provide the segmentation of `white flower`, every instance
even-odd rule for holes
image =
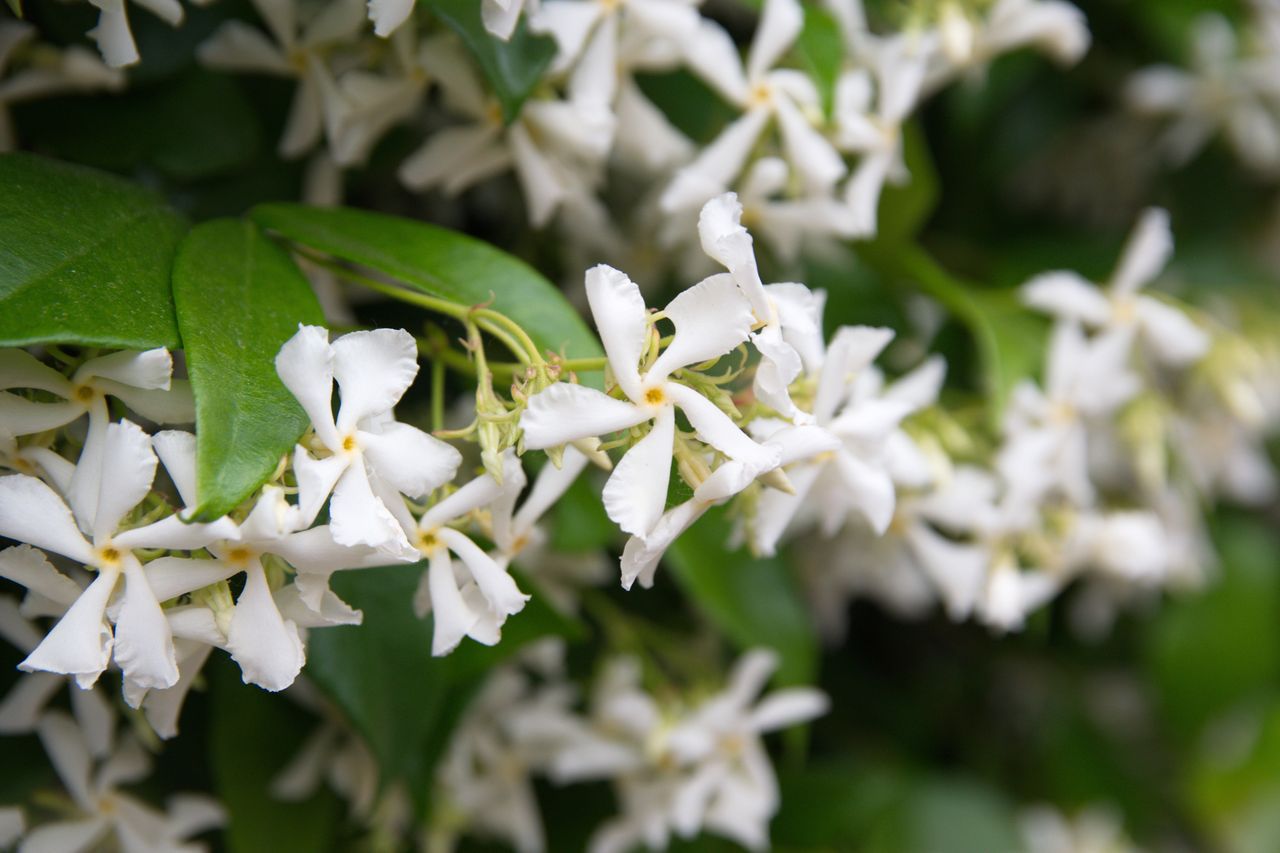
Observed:
[[[0,78],[0,119],[0,151],[12,150],[16,145],[8,113],[10,105],[46,97],[78,92],[117,91],[124,85],[123,72],[106,66],[90,51],[78,46],[71,46],[60,50],[50,45],[31,46],[32,61],[6,75],[16,54],[29,44],[37,32],[35,27],[25,22],[6,20],[0,22]]]
[[[787,190],[792,181],[791,170],[785,160],[777,157],[764,157],[755,161],[747,170],[737,192],[743,208],[741,220],[773,250],[781,262],[792,263],[798,260],[803,249],[812,244],[815,253],[830,247],[832,242],[851,236],[848,209],[837,198],[824,196],[787,196]]]
[[[1209,349],[1210,339],[1183,311],[1156,298],[1139,294],[1140,289],[1155,278],[1168,261],[1173,249],[1168,213],[1154,208],[1146,211],[1138,222],[1105,292],[1075,273],[1064,271],[1044,273],[1025,283],[1021,292],[1024,303],[1033,308],[1098,329],[1133,327],[1151,355],[1160,363],[1175,367],[1186,367],[1202,358]]]
[[[860,38],[871,65],[870,70],[859,68],[844,71],[837,81],[833,113],[836,126],[836,144],[843,151],[860,154],[858,166],[846,184],[843,195],[850,236],[871,237],[877,233],[877,213],[880,196],[886,181],[900,184],[909,179],[903,156],[902,126],[919,103],[928,55],[926,47],[909,35],[885,39]],[[871,110],[873,76],[875,83],[875,111]]]
[[[797,0],[766,0],[745,65],[727,32],[717,24],[703,18],[696,34],[686,42],[685,63],[744,115],[734,121],[689,164],[680,170],[662,195],[661,205],[666,212],[698,206],[726,189],[743,170],[760,136],[775,120],[780,131],[783,154],[802,181],[807,194],[826,195],[847,170],[839,154],[815,128],[810,117],[821,115],[820,97],[812,81],[803,72],[773,67],[801,33],[804,11]]]
[[[330,531],[335,542],[349,546],[363,545],[380,550],[391,558],[411,560],[417,556],[392,512],[402,496],[422,497],[452,479],[462,458],[454,448],[416,428],[393,420],[391,412],[418,372],[416,342],[403,330],[382,329],[350,333],[330,343],[325,328],[303,325],[276,355],[277,373],[310,417],[318,442],[329,455],[317,459],[299,444],[294,457],[303,526],[314,520],[329,494]],[[342,401],[335,419],[330,403],[335,379]]]
[[[362,0],[337,0],[309,7],[312,11],[305,21],[299,22],[299,3],[295,0],[255,0],[254,4],[274,40],[269,39],[258,29],[236,20],[225,21],[198,49],[197,54],[203,65],[220,70],[254,73],[297,79],[298,84],[279,146],[280,155],[292,158],[306,153],[319,141],[323,128],[324,105],[321,88],[322,57],[327,48],[349,42],[362,28],[365,18]]]
[[[753,323],[764,327],[751,335],[751,341],[762,357],[756,368],[753,389],[756,397],[788,419],[803,418],[790,399],[789,386],[800,374],[804,366],[796,344],[809,341],[817,326],[822,304],[803,285],[789,284],[766,286],[761,280],[755,256],[752,237],[741,224],[743,209],[734,193],[726,193],[707,202],[702,208],[698,223],[699,237],[704,253],[728,269],[732,278],[751,305]]]
[[[146,573],[132,548],[196,549],[218,539],[236,537],[235,526],[225,519],[208,524],[183,524],[172,516],[155,523],[125,531],[118,530],[130,512],[149,492],[157,461],[148,437],[135,425],[126,421],[108,425],[99,459],[80,462],[77,473],[96,500],[73,504],[75,515],[52,489],[40,480],[22,474],[0,477],[0,534],[58,553],[97,570],[97,576],[19,668],[74,675],[82,687],[92,686],[113,657],[128,678],[142,688],[172,686],[178,677],[171,631]],[[105,620],[109,605],[113,608],[114,633]],[[123,593],[112,603],[120,578],[126,579]],[[174,596],[203,585],[185,586],[186,578]],[[92,536],[90,541],[77,528],[77,524]],[[92,506],[92,515],[85,515],[85,506]]]
[[[521,592],[507,571],[464,533],[448,525],[496,502],[509,492],[519,493],[525,482],[518,459],[510,452],[504,458],[504,481],[501,485],[488,473],[479,476],[433,506],[416,522],[402,505],[396,511],[397,518],[410,537],[417,554],[428,561],[428,568],[422,578],[413,602],[420,617],[431,611],[434,620],[432,654],[438,656],[450,653],[466,635],[485,645],[495,645],[500,639],[500,630],[507,617],[522,610],[530,597]],[[453,559],[456,555],[471,577],[460,584]]]
[[[607,514],[627,533],[642,536],[652,531],[664,509],[675,442],[675,411],[680,408],[700,439],[730,458],[746,464],[754,476],[777,466],[777,453],[758,446],[709,400],[691,388],[668,378],[678,369],[722,356],[747,339],[751,323],[750,307],[729,275],[714,275],[677,296],[662,313],[677,329],[669,345],[641,375],[639,367],[648,346],[650,325],[641,291],[625,274],[601,264],[586,272],[587,296],[616,382],[626,401],[580,385],[557,383],[530,397],[520,421],[526,448],[544,449],[653,422],[648,434],[626,452],[607,481],[603,495]]]
[[[1084,14],[1074,5],[1063,0],[998,0],[980,20],[974,20],[961,8],[959,0],[946,0],[942,7],[939,25],[939,50],[930,70],[928,88],[933,91],[963,71],[984,67],[1000,55],[1028,46],[1038,48],[1063,65],[1075,64],[1088,49],[1091,39]]]
[[[203,851],[203,846],[184,843],[187,838],[224,824],[225,814],[216,801],[202,795],[180,794],[172,796],[164,813],[119,790],[120,786],[139,782],[150,773],[150,759],[134,737],[123,738],[120,748],[93,771],[93,759],[76,724],[64,714],[52,711],[43,718],[38,729],[43,746],[75,806],[77,816],[33,828],[23,837],[22,851],[55,851],[69,853],[101,849],[103,845],[119,845],[121,849],[143,851]]]
[[[483,25],[489,33],[504,41],[509,40],[514,32],[518,20],[522,11],[528,16],[536,14],[539,7],[539,0],[482,0],[481,12]]]

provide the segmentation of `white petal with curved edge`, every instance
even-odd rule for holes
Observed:
[[[892,481],[886,472],[867,464],[853,454],[842,450],[836,454],[837,469],[845,482],[850,501],[866,519],[876,533],[882,535],[892,519],[896,501],[896,494]]]
[[[745,463],[752,467],[757,474],[778,466],[781,457],[778,449],[759,445],[734,424],[732,420],[709,400],[692,389],[669,382],[665,387],[666,392],[685,415],[701,439],[731,458]]]
[[[109,754],[112,746],[116,719],[115,706],[108,701],[103,692],[95,689],[82,689],[72,684],[69,688],[71,706],[77,722],[80,726],[91,753],[96,757],[101,758]]]
[[[492,610],[499,614],[510,615],[521,611],[530,597],[519,590],[514,580],[471,540],[459,531],[449,528],[442,528],[436,534],[463,562],[471,573]]]
[[[442,656],[451,652],[469,632],[479,617],[467,606],[460,593],[448,549],[438,547],[430,553],[426,580],[428,584],[433,625],[432,656]]]
[[[165,348],[157,348],[142,352],[122,351],[86,361],[76,372],[74,381],[82,382],[94,377],[101,377],[141,389],[165,390],[169,388],[172,375],[172,357]]]
[[[1149,208],[1143,213],[1130,237],[1118,266],[1113,275],[1110,286],[1116,295],[1132,294],[1156,277],[1164,268],[1173,252],[1173,240],[1167,211],[1159,208]]]
[[[24,350],[13,348],[0,349],[0,390],[13,388],[22,389],[39,389],[69,399],[72,395],[72,383],[56,370],[42,363]]]
[[[386,39],[405,22],[413,11],[414,0],[368,0],[368,11],[369,19],[373,22],[375,35]]]
[[[832,145],[800,112],[786,97],[777,99],[775,110],[787,158],[794,168],[803,178],[807,189],[813,194],[826,194],[847,171],[844,161]]]
[[[933,355],[907,374],[896,380],[885,392],[883,396],[887,400],[903,402],[911,407],[911,412],[919,411],[936,403],[946,374],[946,361],[942,355]]]
[[[405,532],[392,514],[372,490],[364,462],[358,460],[345,470],[335,486],[330,506],[330,527],[334,540],[340,544],[353,546],[363,545],[382,550],[396,557],[412,550]]]
[[[48,757],[62,783],[77,804],[91,813],[97,811],[97,805],[94,801],[90,778],[92,759],[82,733],[71,717],[60,711],[51,711],[43,717],[38,726],[39,736]]]
[[[559,382],[530,397],[520,419],[520,425],[524,433],[525,447],[532,450],[543,450],[583,438],[605,435],[643,423],[652,417],[652,413],[645,408],[613,398],[598,390],[575,384]]]
[[[777,545],[801,507],[823,469],[822,465],[802,465],[786,473],[796,493],[790,494],[774,489],[764,490],[759,497],[749,531],[752,548],[764,557],[776,555]]]
[[[52,696],[69,682],[62,675],[45,672],[33,672],[21,675],[0,702],[0,734],[8,735],[28,733],[34,731],[40,717]]]
[[[758,107],[750,110],[726,126],[710,145],[702,149],[694,161],[680,169],[660,197],[660,208],[669,213],[701,205],[723,192],[743,168],[772,117],[772,111],[766,107]]]
[[[607,15],[596,28],[587,43],[570,77],[567,87],[567,92],[572,100],[585,105],[612,110],[618,85],[619,68],[618,63],[618,15]]]
[[[1073,319],[1091,326],[1102,326],[1109,320],[1112,312],[1111,301],[1095,285],[1077,274],[1069,271],[1056,271],[1043,273],[1032,278],[1019,289],[1019,295],[1022,302],[1029,307],[1065,319]]]
[[[281,380],[307,413],[317,434],[323,443],[332,450],[338,450],[341,442],[332,413],[332,389],[334,377],[333,354],[328,338],[328,332],[324,327],[300,325],[299,331],[282,346],[275,359],[275,367]]]
[[[923,524],[913,524],[909,530],[907,540],[920,567],[938,591],[946,607],[949,618],[959,621],[969,618],[982,595],[991,561],[991,555],[986,549],[973,545],[955,542],[939,535]]]
[[[490,475],[484,474],[475,478],[433,506],[421,517],[420,524],[421,529],[428,530],[461,517],[473,511],[489,505],[503,493],[503,487]]]
[[[603,500],[607,514],[625,532],[639,536],[647,535],[661,516],[667,495],[674,443],[674,409],[668,405],[659,411],[650,433],[628,450],[614,469],[603,490]]]
[[[352,465],[352,459],[344,454],[320,459],[313,458],[301,445],[297,445],[294,452],[293,465],[298,484],[299,501],[298,508],[298,522],[300,526],[307,526],[314,522],[318,514],[346,469]],[[355,460],[355,464],[364,464],[358,460]]]
[[[76,853],[93,849],[95,844],[108,832],[110,825],[105,819],[96,816],[82,820],[62,821],[42,825],[34,828],[24,837],[20,849],[21,853]]]
[[[271,594],[261,563],[254,558],[247,569],[245,585],[237,600],[227,637],[227,647],[232,657],[241,668],[244,682],[272,692],[283,690],[294,682],[305,661],[305,651],[296,625],[282,617]]]
[[[749,86],[741,55],[731,36],[721,25],[707,18],[701,18],[696,31],[690,35],[683,45],[685,63],[693,73],[717,91],[728,101],[739,106],[745,103],[749,95]]]
[[[131,529],[114,537],[113,541],[119,547],[128,549],[141,548],[161,548],[175,550],[194,550],[221,541],[237,541],[240,537],[240,531],[230,518],[225,517],[209,523],[185,523],[179,515],[175,514],[143,527]]]
[[[772,67],[791,46],[799,35],[804,23],[804,11],[797,0],[766,0],[748,55],[747,72],[750,79],[757,79]]]
[[[529,28],[533,32],[550,35],[557,43],[558,53],[552,72],[559,72],[568,67],[581,52],[592,29],[601,16],[603,7],[599,4],[587,4],[562,0],[547,0],[528,19]]]
[[[513,528],[517,535],[527,532],[563,495],[590,462],[585,455],[569,444],[564,451],[560,468],[550,464],[545,465],[536,478],[532,488],[514,515]]]
[[[157,459],[151,447],[151,438],[136,425],[127,420],[108,425],[103,451],[101,478],[99,482],[99,494],[93,524],[93,535],[96,543],[104,542],[115,533],[126,514],[145,498],[150,491],[157,463]]]
[[[646,346],[648,330],[647,310],[644,299],[637,285],[623,273],[603,263],[587,270],[585,277],[585,289],[591,312],[615,378],[629,399],[638,400],[641,394],[638,366]]]
[[[414,338],[403,329],[382,329],[347,333],[331,344],[333,374],[340,388],[341,400],[337,421],[338,430],[344,434],[354,430],[361,421],[390,411],[412,383],[418,372],[417,350]]]
[[[59,604],[69,606],[81,596],[82,589],[75,581],[58,571],[39,550],[28,545],[19,545],[0,551],[0,577],[13,581]]]
[[[661,382],[676,369],[723,356],[748,339],[753,322],[752,306],[743,295],[731,275],[722,273],[707,278],[677,295],[662,312],[675,325],[675,333],[671,341],[645,376],[646,383]]]
[[[18,667],[24,671],[44,671],[73,675],[82,687],[90,687],[110,663],[113,640],[111,629],[105,622],[104,614],[119,577],[119,571],[110,570],[98,576],[72,605],[39,645]]]
[[[100,765],[94,778],[94,787],[99,790],[112,790],[124,785],[136,784],[147,776],[151,769],[151,760],[136,737],[126,736],[115,751]]]
[[[141,708],[149,724],[160,739],[169,739],[178,735],[178,721],[186,697],[214,647],[207,644],[177,639],[174,646],[178,651],[180,678],[174,686],[166,689],[149,691],[141,704]]]
[[[523,8],[523,2],[515,2],[515,0],[482,0],[482,22],[486,30],[492,35],[504,41],[508,41],[514,32],[515,27]]]
[[[850,215],[850,237],[875,237],[878,229],[878,207],[883,188],[894,160],[894,154],[888,151],[876,150],[863,156],[844,188],[843,198]]]
[[[106,379],[98,379],[93,383],[104,393],[117,397],[132,410],[148,420],[163,424],[190,424],[195,422],[195,410],[194,397],[188,380],[174,379],[169,390],[140,389]]]
[[[55,552],[83,563],[89,563],[93,557],[92,548],[79,532],[70,511],[60,497],[45,483],[29,475],[17,474],[0,477],[0,535]]]
[[[691,499],[664,513],[647,536],[633,536],[627,542],[621,558],[621,585],[628,591],[638,579],[642,588],[651,588],[659,561],[672,543],[708,510],[710,504]]]
[[[148,562],[144,570],[150,589],[157,600],[163,602],[229,578],[243,571],[243,567],[223,560],[164,556]]]
[[[779,665],[778,653],[771,649],[761,648],[753,648],[742,655],[734,665],[730,673],[726,689],[720,695],[734,708],[745,708],[764,688]]]
[[[377,432],[359,432],[358,440],[374,475],[390,484],[399,492],[413,498],[421,497],[453,479],[462,460],[461,454],[450,445],[412,426],[397,421],[381,426]]]
[[[831,704],[825,693],[814,688],[791,688],[776,691],[763,698],[757,706],[751,711],[749,724],[752,730],[759,733],[769,732],[812,720],[828,712]]]
[[[491,537],[496,545],[504,551],[510,551],[521,533],[527,532],[516,527],[514,517],[516,500],[527,484],[527,479],[520,461],[513,448],[508,448],[502,455],[502,492],[490,503],[491,529]],[[547,465],[548,470],[555,471],[555,464]],[[572,450],[571,444],[567,449]]]
[[[230,20],[223,22],[213,34],[198,46],[196,54],[202,65],[221,70],[256,72],[281,76],[292,76],[294,72],[285,55],[262,31],[241,21]]]
[[[783,337],[780,327],[775,325],[766,327],[751,336],[752,343],[762,356],[753,381],[753,391],[760,400],[786,417],[801,420],[801,415],[790,399],[789,387],[800,375],[803,365],[798,352]]]
[[[517,179],[524,194],[530,224],[539,229],[547,225],[569,191],[552,163],[531,137],[528,129],[518,123],[509,127],[506,138],[513,160]]]
[[[130,29],[123,0],[97,0],[94,4],[100,11],[97,25],[86,34],[95,40],[106,64],[114,69],[134,64],[140,58]]]
[[[47,403],[35,402],[8,392],[0,392],[0,437],[7,436],[11,438],[43,432],[69,424],[82,416],[85,410],[80,404],[72,402],[59,402]]]
[[[130,556],[124,559],[124,571],[126,582],[122,605],[116,622],[114,660],[128,678],[140,686],[150,689],[170,688],[178,679],[176,655],[168,622],[140,564]]]
[[[1209,336],[1184,312],[1155,298],[1143,296],[1137,299],[1136,310],[1146,343],[1161,362],[1174,367],[1186,367],[1202,359],[1208,353],[1211,343]]]
[[[152,435],[152,445],[167,473],[177,489],[185,507],[194,509],[198,504],[196,470],[196,436],[190,432],[174,430],[165,430]]]
[[[741,223],[743,208],[735,193],[729,192],[707,201],[699,213],[698,230],[702,250],[710,257],[726,267],[750,303],[758,321],[769,322],[773,319],[773,310],[768,301],[759,273],[755,257],[752,237]]]

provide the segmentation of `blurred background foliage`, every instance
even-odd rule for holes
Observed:
[[[429,801],[431,761],[492,655],[508,655],[525,639],[551,632],[576,638],[571,662],[587,672],[599,643],[666,645],[676,675],[684,648],[767,643],[782,651],[782,682],[817,681],[833,698],[835,711],[782,748],[782,811],[772,827],[776,849],[984,853],[1018,849],[1017,812],[1030,803],[1051,803],[1068,813],[1093,805],[1114,809],[1131,837],[1153,850],[1280,851],[1280,515],[1265,515],[1220,511],[1211,525],[1222,563],[1208,589],[1136,603],[1101,641],[1081,640],[1071,628],[1072,592],[1010,638],[937,617],[905,624],[867,602],[855,605],[843,643],[822,649],[786,556],[761,561],[723,551],[725,519],[710,519],[679,543],[653,591],[602,593],[583,624],[566,624],[544,607],[515,618],[500,650],[466,647],[443,661],[429,658],[429,628],[404,609],[415,579],[404,574],[343,576],[342,596],[367,612],[366,626],[316,633],[307,672],[346,712],[390,774],[409,781]],[[1156,129],[1120,109],[1119,82],[1144,64],[1185,59],[1190,20],[1210,8],[1239,19],[1242,4],[1225,0],[1081,0],[1095,43],[1081,64],[1066,73],[1027,53],[1001,59],[984,79],[963,80],[927,104],[911,145],[912,184],[885,194],[879,243],[808,261],[798,270],[774,263],[767,279],[794,278],[829,291],[827,322],[908,326],[913,288],[884,267],[913,237],[958,279],[972,284],[933,344],[949,357],[961,394],[1034,371],[1045,329],[1010,307],[1008,290],[1039,270],[1067,267],[1100,278],[1109,271],[1132,220],[1149,203],[1170,208],[1178,247],[1170,281],[1198,299],[1278,299],[1276,280],[1250,246],[1277,215],[1277,188],[1258,181],[1217,144],[1175,174],[1149,154]],[[176,32],[145,13],[132,19],[142,58],[123,94],[54,99],[13,108],[16,137],[27,150],[104,169],[157,189],[193,221],[242,213],[258,203],[299,198],[304,166],[275,155],[292,83],[210,73],[197,65],[192,51],[227,16],[255,19],[246,0],[222,0],[208,7],[187,6],[188,21]],[[314,723],[308,712],[242,684],[228,661],[217,659],[205,690],[190,701],[181,726],[207,736],[180,738],[162,754],[155,791],[211,787],[233,814],[226,842],[230,850],[349,849],[355,838],[339,799],[327,790],[298,805],[271,800],[266,782],[293,754]],[[574,277],[553,246],[519,222],[509,177],[465,194],[460,204],[399,188],[394,168],[418,139],[402,127],[381,142],[366,167],[346,175],[346,203],[459,227],[526,258],[555,280]],[[545,788],[542,793],[551,850],[576,849],[610,809],[604,787]],[[645,88],[687,133],[708,140],[729,115],[710,92],[684,73],[645,79]],[[570,551],[617,544],[590,486],[580,483],[556,509],[555,543]],[[53,781],[34,737],[5,739],[0,801],[15,802]],[[29,0],[24,13],[52,41],[80,42],[97,10],[45,0]],[[802,40],[798,62],[822,66],[824,32],[815,29]],[[751,21],[729,0],[708,5],[729,25]],[[0,689],[8,687],[19,655],[1,646]],[[903,3],[869,3],[872,18],[895,19]],[[698,840],[685,849],[733,849],[727,842]]]

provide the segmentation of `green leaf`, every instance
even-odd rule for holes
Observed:
[[[531,34],[522,18],[509,40],[505,42],[493,36],[484,28],[481,15],[481,3],[476,0],[428,0],[428,7],[459,35],[480,66],[501,106],[505,120],[509,123],[519,114],[522,104],[540,80],[556,51],[555,43],[550,37]]]
[[[917,122],[912,122],[902,126],[904,157],[910,177],[905,184],[886,183],[879,199],[876,243],[898,243],[912,240],[920,231],[937,207],[939,196],[938,176],[923,133]]]
[[[177,348],[180,341],[170,289],[170,270],[176,246],[186,227],[181,217],[150,192],[102,173],[25,154],[0,154],[0,293],[0,347],[47,342],[134,349],[160,347]]]
[[[811,620],[794,581],[783,561],[777,558],[758,559],[741,552],[731,552],[724,546],[729,537],[729,525],[722,511],[713,510],[676,541],[668,553],[666,561],[678,583],[703,612],[741,649],[767,645],[777,651],[781,660],[777,679],[784,684],[811,683],[816,673],[818,648]]]
[[[843,37],[836,20],[830,12],[814,3],[806,3],[804,7],[804,25],[796,44],[796,50],[802,63],[819,90],[824,110],[829,116],[832,110],[836,83],[844,57]]]
[[[238,672],[230,661],[217,654],[204,671],[211,681],[211,707],[208,746],[215,792],[230,816],[225,836],[228,850],[237,853],[270,850],[328,851],[339,849],[335,839],[343,806],[323,784],[316,794],[301,802],[287,802],[274,798],[268,789],[272,781],[299,752],[312,727],[321,724],[283,698],[242,683]]]
[[[7,5],[16,17],[20,19],[23,18],[23,13],[21,0],[6,0]]]
[[[327,693],[366,740],[387,780],[402,778],[423,810],[430,792],[435,764],[457,719],[489,670],[531,641],[549,635],[576,637],[580,627],[554,611],[537,595],[504,625],[502,643],[488,648],[467,640],[450,656],[436,658],[431,655],[432,622],[415,617],[411,603],[425,564],[338,573],[332,586],[341,597],[364,612],[364,625],[314,631],[310,639],[306,672]]]
[[[270,204],[256,208],[251,215],[257,222],[291,241],[347,261],[361,265],[424,292],[465,305],[489,304],[519,324],[540,347],[578,358],[602,356],[600,345],[580,316],[552,284],[530,266],[484,242],[450,230],[407,219],[346,208],[316,208],[295,204]]]
[[[299,323],[323,325],[323,314],[307,280],[284,250],[272,242],[251,222],[223,218],[193,228],[180,245],[173,269],[174,297],[196,404],[198,453],[197,465],[199,504],[194,515],[208,521],[230,512],[269,477],[307,427],[308,417],[277,376],[273,361],[282,344],[297,331]]]

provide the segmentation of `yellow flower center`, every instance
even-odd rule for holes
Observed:
[[[663,404],[666,400],[665,393],[661,387],[654,387],[645,391],[644,398],[647,404],[655,406]]]
[[[774,95],[772,86],[767,83],[762,81],[753,85],[750,90],[747,101],[748,108],[758,107],[770,103]]]
[[[92,401],[95,395],[94,389],[87,385],[79,385],[74,389],[73,393],[76,399],[84,403]]]
[[[355,450],[357,446],[355,435],[347,435],[342,442],[342,449],[346,452],[351,452]]]
[[[99,550],[98,555],[100,564],[105,567],[114,567],[118,565],[122,556],[120,550],[113,546],[108,545]]]

